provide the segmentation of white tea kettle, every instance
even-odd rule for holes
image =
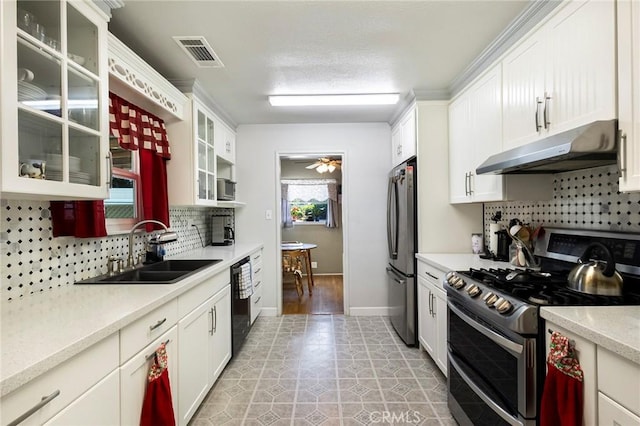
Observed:
[[[568,279],[568,287],[579,292],[597,295],[612,296],[621,296],[623,287],[623,278],[615,269],[615,262],[612,254],[608,247],[600,243],[591,243],[585,250],[583,254],[578,260],[578,265],[573,268],[569,274]],[[605,257],[604,261],[600,260],[589,260],[594,249],[598,249]]]

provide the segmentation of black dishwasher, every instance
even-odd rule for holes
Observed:
[[[232,318],[232,357],[236,355],[242,346],[251,327],[250,316],[250,294],[247,296],[247,283],[242,281],[247,279],[246,271],[249,269],[248,280],[251,280],[250,261],[250,257],[246,257],[231,266],[231,282],[232,300],[231,304]],[[252,294],[252,285],[249,282],[249,286]],[[243,278],[243,272],[245,272],[245,276]]]

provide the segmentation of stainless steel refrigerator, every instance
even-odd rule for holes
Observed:
[[[393,169],[389,175],[388,183],[387,214],[388,264],[386,269],[387,273],[388,299],[390,310],[391,323],[398,334],[407,345],[413,346],[417,345],[417,310],[416,263],[415,252],[417,247],[416,159],[413,157]]]

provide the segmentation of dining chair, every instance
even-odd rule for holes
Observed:
[[[284,252],[282,257],[283,273],[293,273],[295,281],[296,289],[300,298],[304,292],[302,282],[302,269],[303,259],[305,255],[304,251],[298,250],[289,250],[291,251]],[[310,297],[312,294],[312,290],[311,286],[308,286],[309,293]]]

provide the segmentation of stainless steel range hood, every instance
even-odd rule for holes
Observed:
[[[607,121],[598,121],[534,142],[491,156],[475,170],[477,174],[516,174],[539,173],[555,173],[613,164],[617,163],[617,119]]]

